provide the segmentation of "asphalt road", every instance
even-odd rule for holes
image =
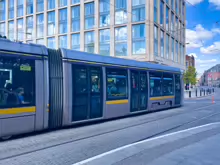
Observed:
[[[212,104],[212,100],[210,96],[205,98],[194,99],[185,101],[185,105],[182,107],[164,111],[116,120],[98,124],[76,128],[59,130],[54,132],[50,132],[33,136],[29,136],[25,137],[2,142],[0,144],[0,165],[21,165],[25,164],[32,165],[70,165],[120,147],[169,133],[190,128],[197,126],[220,121],[220,91],[218,90],[215,94],[215,104]]]

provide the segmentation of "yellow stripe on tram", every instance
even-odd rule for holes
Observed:
[[[149,99],[152,101],[159,100],[170,99],[174,98],[174,96],[165,96],[161,97],[155,97]]]
[[[13,115],[25,113],[35,113],[36,111],[36,107],[34,106],[32,107],[24,107],[14,108],[4,109],[0,109],[0,115]]]
[[[109,105],[116,104],[127,104],[128,102],[128,100],[116,100],[112,101],[108,101],[105,103]]]

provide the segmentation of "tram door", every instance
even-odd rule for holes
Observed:
[[[98,118],[102,117],[103,113],[102,108],[103,103],[102,102],[103,91],[102,88],[102,68],[100,67],[80,66],[74,66],[74,64],[72,69],[73,77],[73,100],[72,117],[72,121],[78,121],[91,119]]]
[[[131,112],[134,112],[144,110],[148,109],[147,108],[148,93],[147,86],[147,72],[133,71],[131,71]]]
[[[175,74],[174,77],[175,75],[175,105],[179,105],[181,102],[181,79],[179,74]]]

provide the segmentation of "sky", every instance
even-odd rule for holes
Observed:
[[[199,78],[203,73],[206,70],[217,64],[220,64],[220,0],[186,0],[186,27],[187,25],[186,32],[186,41],[187,45],[186,53],[195,57],[196,63],[196,69],[198,73]]]

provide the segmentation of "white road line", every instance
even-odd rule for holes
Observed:
[[[123,146],[109,151],[104,153],[87,159],[71,165],[82,165],[93,161],[94,160],[101,158],[107,155],[109,155],[113,153],[130,147],[135,145],[140,144],[151,141],[162,138],[169,136],[175,135],[181,133],[182,133],[193,130],[200,128],[207,127],[213,125],[220,125],[220,122],[214,122],[216,123],[211,123],[195,127],[179,131],[164,135],[149,139],[148,139],[138,142]]]

